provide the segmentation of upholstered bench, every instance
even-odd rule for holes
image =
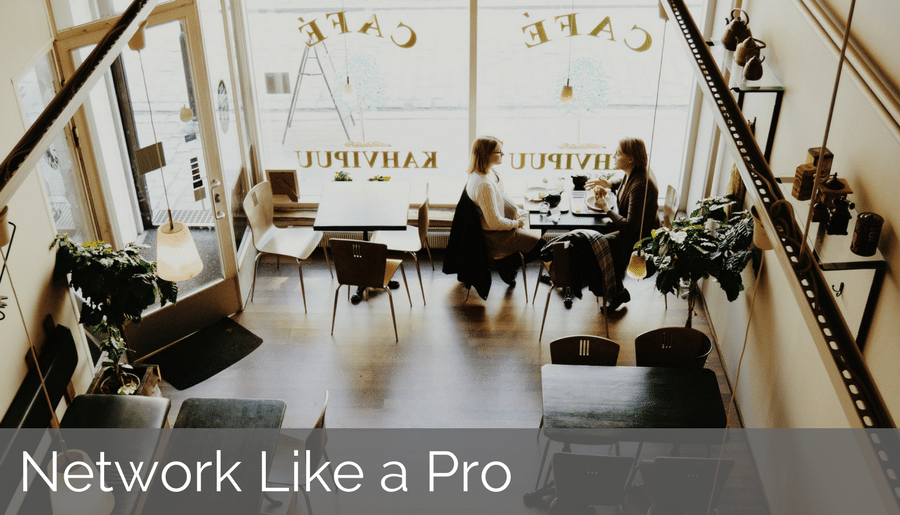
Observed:
[[[66,412],[60,424],[60,428],[163,428],[168,426],[167,419],[171,404],[169,399],[157,397],[92,394],[78,395],[68,407]]]

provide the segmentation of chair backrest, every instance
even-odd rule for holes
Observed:
[[[365,287],[383,288],[387,254],[387,246],[383,244],[357,240],[341,239],[330,239],[329,242],[338,282],[342,285],[351,285]]]
[[[660,226],[670,228],[675,217],[676,213],[677,192],[672,185],[668,185],[662,215],[660,221]]]
[[[418,210],[417,228],[421,244],[425,247],[430,220],[429,217],[429,186],[427,182],[425,185],[425,198]]]
[[[551,461],[557,496],[553,512],[566,511],[578,512],[590,506],[612,506],[619,505],[624,495],[626,483],[634,462],[634,458],[622,456],[589,455],[562,452],[553,454]]]
[[[609,339],[597,336],[587,335],[576,335],[563,337],[550,342],[551,362],[554,364],[577,365],[615,366],[620,349],[620,345]]]
[[[327,435],[325,427],[325,417],[329,394],[328,390],[326,390],[324,403],[319,417],[314,427],[311,431],[305,442],[305,450],[310,451],[310,465],[317,468],[324,454],[327,441]]]
[[[264,239],[268,238],[268,233],[275,227],[273,222],[274,214],[274,203],[272,193],[271,185],[268,181],[264,181],[251,188],[244,200],[242,205],[248,220],[251,230],[254,246],[258,249],[264,245]]]
[[[667,513],[672,512],[682,513],[687,510],[701,510],[705,513],[708,507],[715,509],[722,491],[735,462],[729,459],[674,457],[659,457],[652,461],[640,461],[640,469],[653,503],[653,512]]]
[[[549,270],[550,277],[555,287],[569,287],[573,286],[571,279],[571,272],[572,261],[571,250],[573,246],[570,241],[562,241],[554,243],[551,247],[552,255],[552,261]]]
[[[694,367],[704,342],[708,337],[702,332],[692,328],[676,327],[668,327],[651,330],[640,334],[635,339],[636,366],[652,367],[689,368]]]

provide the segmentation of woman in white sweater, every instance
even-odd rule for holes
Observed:
[[[515,283],[515,279],[520,262],[518,252],[524,253],[526,263],[538,258],[543,244],[540,231],[525,229],[527,213],[520,213],[514,202],[504,191],[502,181],[493,166],[501,164],[503,155],[501,141],[494,137],[486,136],[475,139],[473,144],[466,191],[479,210],[489,257],[499,261],[498,266],[501,279],[512,287]]]

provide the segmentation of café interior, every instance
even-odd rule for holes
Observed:
[[[510,196],[529,208],[529,192],[561,190],[578,224],[573,177],[608,173],[620,138],[643,138],[658,185],[660,216],[689,217],[702,199],[738,193],[737,210],[755,210],[754,231],[768,233],[769,247],[754,242],[754,257],[741,274],[743,291],[731,301],[713,277],[699,280],[692,325],[713,343],[703,365],[715,375],[728,427],[755,429],[886,429],[900,410],[900,350],[896,338],[900,285],[892,273],[898,264],[893,164],[900,161],[900,69],[887,36],[900,21],[900,12],[885,0],[857,4],[850,0],[720,0],[546,3],[487,0],[419,1],[68,0],[16,1],[0,22],[7,55],[0,63],[1,154],[0,197],[7,237],[1,240],[0,407],[10,407],[54,325],[70,328],[78,355],[68,392],[55,408],[62,421],[73,397],[87,393],[101,365],[92,330],[79,323],[81,301],[57,272],[53,239],[62,232],[78,243],[101,240],[118,250],[130,242],[146,244],[145,257],[154,261],[162,229],[173,220],[188,228],[203,268],[178,283],[177,303],[146,308],[141,323],[126,326],[127,361],[151,363],[178,342],[228,318],[262,340],[257,349],[198,384],[179,390],[161,373],[158,390],[169,400],[168,426],[192,398],[279,399],[286,403],[281,427],[311,427],[327,398],[329,428],[533,428],[554,423],[542,394],[542,370],[552,364],[550,342],[569,335],[596,335],[618,343],[617,368],[636,367],[635,337],[654,328],[684,326],[688,300],[658,291],[655,277],[624,279],[632,300],[608,314],[589,291],[572,301],[537,277],[547,271],[536,261],[522,266],[515,287],[506,287],[495,273],[487,298],[442,268],[473,140],[488,133],[502,140],[506,160],[497,169]],[[762,438],[749,443],[769,513],[836,513],[862,496],[883,499],[885,514],[897,509],[900,487],[884,456],[900,457],[864,438],[858,454],[837,456],[825,467],[844,468],[848,459],[871,464],[872,490],[816,495],[815,468],[799,465],[823,458],[820,448],[798,441],[784,447]],[[328,202],[339,215],[349,203],[368,204],[372,219],[399,208],[420,248],[387,256],[403,260],[398,289],[372,290],[351,302],[332,240],[364,240],[394,232],[322,221]],[[295,269],[293,255],[259,251],[246,199],[265,181],[271,188],[274,225],[316,235]],[[826,166],[851,216],[847,229],[831,231],[828,217],[807,223],[815,203],[797,192],[804,170],[821,174]],[[861,256],[850,249],[871,213],[879,221],[872,252]],[[786,494],[778,477],[807,477]],[[74,76],[86,86],[59,100]],[[94,48],[114,49],[107,60],[95,61]],[[733,51],[727,41],[740,29],[747,32]],[[549,225],[544,240],[567,232]],[[797,466],[786,470],[777,455]]]

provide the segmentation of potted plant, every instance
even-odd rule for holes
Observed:
[[[688,316],[685,327],[691,327],[693,311],[699,290],[697,284],[700,279],[713,277],[725,292],[729,301],[734,301],[744,288],[741,273],[752,257],[753,223],[750,213],[745,211],[728,214],[728,208],[736,203],[732,196],[707,198],[697,202],[699,207],[687,217],[672,222],[672,227],[653,230],[650,236],[639,241],[634,247],[642,251],[657,271],[656,286],[661,293],[679,295],[681,283],[688,283],[687,293],[683,294],[688,300]]]
[[[100,376],[111,384],[105,389],[111,393],[134,393],[138,386],[136,380],[126,374],[120,362],[127,349],[124,339],[124,326],[126,321],[140,322],[144,310],[159,299],[162,306],[177,301],[177,284],[158,278],[156,263],[147,261],[140,256],[140,250],[149,246],[130,243],[121,250],[115,250],[106,242],[94,241],[81,244],[73,242],[65,234],[56,236],[50,248],[57,247],[56,274],[68,275],[68,283],[79,295],[82,300],[80,322],[86,326],[97,328],[100,335],[99,347],[107,356],[103,369],[113,371],[106,377]]]

